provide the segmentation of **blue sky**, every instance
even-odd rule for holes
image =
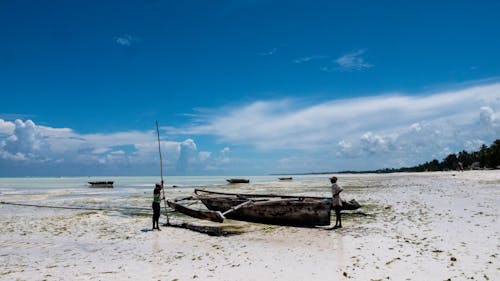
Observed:
[[[158,169],[154,122],[159,120],[166,169],[172,175],[234,175],[374,169],[414,165],[463,150],[475,150],[483,143],[488,145],[500,135],[500,1],[333,1],[159,1],[5,1],[0,6],[0,176],[53,175],[154,175]]]

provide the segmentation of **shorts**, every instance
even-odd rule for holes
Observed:
[[[153,214],[153,218],[154,218],[158,219],[160,216],[160,204],[155,202],[152,203]]]

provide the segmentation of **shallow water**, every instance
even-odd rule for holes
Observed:
[[[67,177],[53,178],[48,177],[44,178],[0,178],[0,201],[9,203],[28,204],[46,206],[93,209],[98,208],[113,211],[119,211],[125,214],[141,214],[151,209],[152,192],[155,182],[159,181],[158,177],[110,177],[104,178],[82,177]],[[330,196],[328,175],[308,175],[294,176],[293,181],[279,181],[277,176],[238,176],[238,178],[250,178],[250,184],[228,184],[225,176],[173,176],[164,178],[166,195],[168,199],[192,194],[195,188],[205,188],[211,190],[234,192],[257,193],[296,194],[314,196]],[[114,188],[90,188],[88,181],[114,181]]]

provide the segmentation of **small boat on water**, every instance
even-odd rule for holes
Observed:
[[[290,181],[294,178],[290,177],[282,177],[278,178],[280,181]]]
[[[232,178],[230,179],[226,179],[226,181],[228,181],[230,183],[248,183],[251,181],[248,179],[236,178]]]
[[[88,182],[90,185],[90,187],[99,188],[112,188],[114,183],[113,181],[92,181]]]
[[[180,212],[193,217],[203,219],[207,219],[218,222],[222,222],[226,217],[231,219],[270,224],[296,226],[304,226],[308,227],[329,225],[331,212],[331,198],[327,197],[316,197],[285,195],[263,194],[246,194],[219,192],[211,191],[200,189],[195,189],[194,196],[187,197],[176,200],[194,199],[199,200],[206,206],[208,210],[198,210],[187,207],[173,201],[167,200],[169,206]],[[352,210],[362,207],[354,200],[343,203],[343,209]]]

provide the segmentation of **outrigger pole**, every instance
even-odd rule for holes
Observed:
[[[160,159],[160,170],[161,182],[161,186],[163,194],[163,198],[165,211],[166,221],[166,225],[170,225],[169,220],[167,209],[167,206],[165,194],[165,189],[163,185],[164,184],[163,177],[163,164],[162,157],[160,140],[159,131],[158,121],[156,119],[156,126],[158,143],[158,147]]]

